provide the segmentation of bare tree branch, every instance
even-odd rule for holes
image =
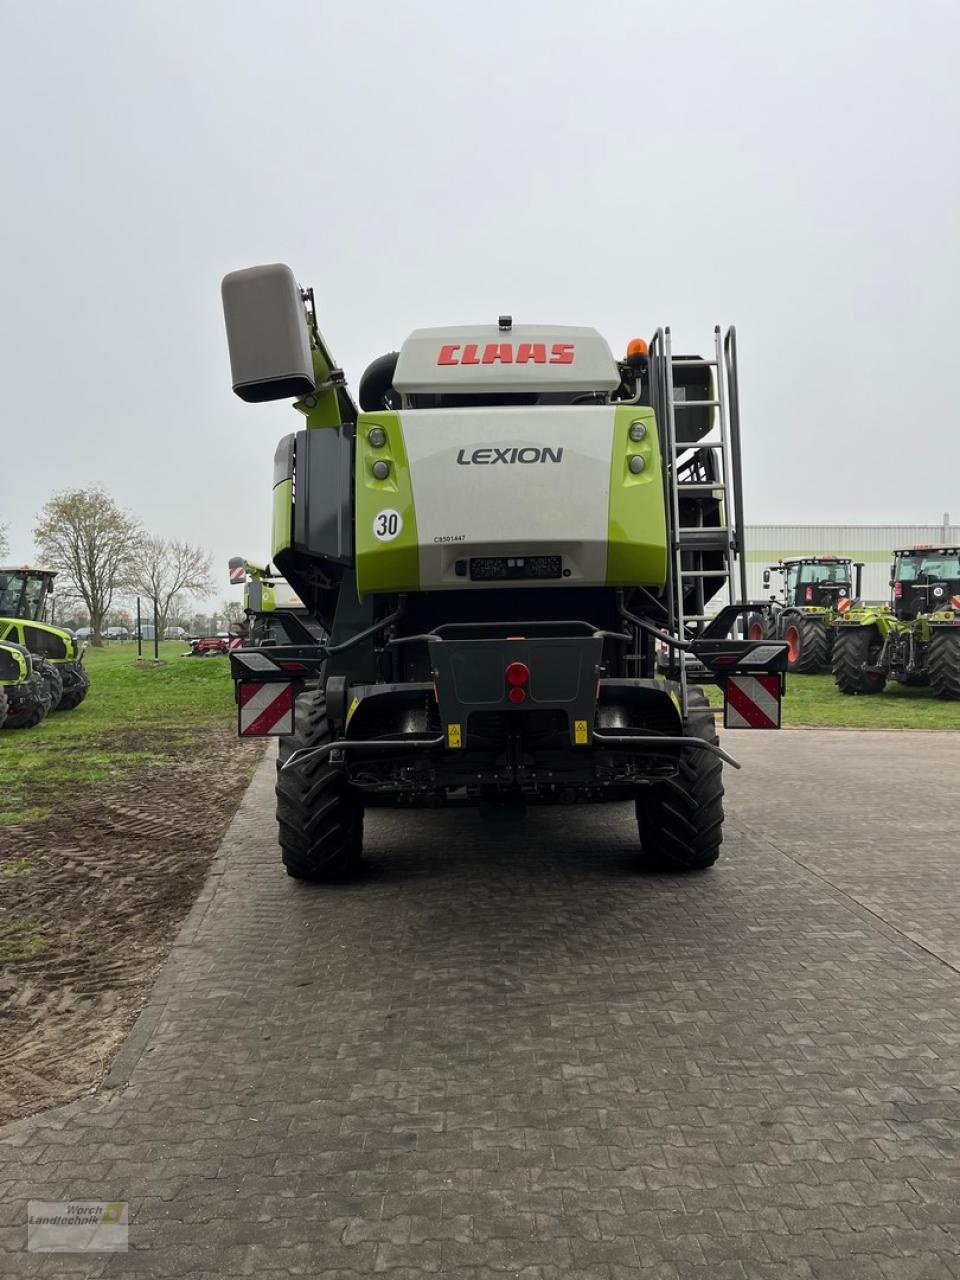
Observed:
[[[185,542],[149,537],[142,541],[134,560],[131,576],[132,586],[142,594],[156,600],[160,635],[165,631],[169,616],[183,595],[189,592],[206,595],[213,587],[210,557],[199,548]]]
[[[127,585],[133,560],[143,535],[138,521],[122,509],[99,487],[85,488],[56,493],[43,507],[34,530],[34,536],[43,565],[62,571],[68,585],[83,601],[89,613],[94,645],[101,644],[104,619],[116,591]]]

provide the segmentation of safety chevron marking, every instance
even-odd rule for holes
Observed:
[[[293,732],[294,722],[293,683],[242,681],[238,684],[239,722],[239,735],[245,737],[286,735]]]
[[[725,688],[724,715],[724,727],[732,729],[778,729],[780,725],[781,697],[781,681],[779,675],[764,674],[760,675],[733,675],[728,678]]]

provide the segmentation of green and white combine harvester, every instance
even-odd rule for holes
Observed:
[[[274,566],[259,564],[241,557],[232,557],[228,564],[230,585],[242,585],[244,589],[242,606],[246,620],[246,640],[249,645],[260,646],[275,644],[322,642],[327,636],[311,618],[301,599]]]
[[[746,602],[735,333],[715,330],[709,357],[673,355],[669,328],[632,343],[620,361],[593,328],[517,325],[506,315],[493,324],[416,330],[396,352],[375,359],[359,381],[359,410],[318,329],[312,291],[302,291],[289,268],[273,264],[228,274],[222,288],[234,390],[244,401],[295,400],[302,427],[279,442],[274,465],[272,561],[296,592],[326,640],[242,648],[230,654],[242,736],[280,736],[277,809],[283,863],[296,878],[319,879],[348,873],[360,858],[365,807],[474,804],[487,813],[520,815],[530,805],[615,801],[634,803],[643,864],[687,872],[713,864],[722,842],[722,750],[705,692],[687,682],[690,665],[723,688],[727,726],[777,728],[788,646],[781,641],[730,638],[742,619],[762,606]],[[724,589],[732,603],[708,620],[705,605]],[[656,653],[661,644],[670,656],[662,678]]]
[[[44,687],[42,698],[36,701],[31,694],[21,699],[18,711],[7,715],[6,727],[31,727],[43,719],[48,712],[73,710],[86,698],[90,683],[83,661],[85,646],[77,641],[70,632],[45,621],[46,608],[52,594],[56,570],[21,567],[0,568],[0,643],[19,647],[29,653],[33,670]]]
[[[889,605],[864,605],[847,610],[834,624],[833,673],[838,689],[845,694],[879,694],[891,678],[904,685],[928,686],[938,698],[960,701],[960,546],[919,546],[894,551],[890,583],[892,594]]]
[[[751,638],[783,639],[788,645],[787,668],[789,672],[808,674],[830,669],[835,630],[833,625],[860,598],[863,563],[836,556],[812,556],[787,559],[763,569],[764,590],[770,589],[772,573],[780,573],[782,578],[778,594],[770,597],[764,613],[749,617],[747,634]]]

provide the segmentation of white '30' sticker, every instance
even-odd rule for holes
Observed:
[[[383,509],[374,517],[373,526],[373,534],[378,541],[385,542],[394,541],[403,530],[403,519],[400,513],[394,509]]]

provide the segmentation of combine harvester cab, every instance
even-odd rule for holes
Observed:
[[[783,639],[788,647],[787,670],[792,673],[807,674],[831,668],[835,622],[847,612],[861,596],[863,563],[836,556],[821,556],[782,560],[763,571],[763,585],[765,590],[770,588],[772,574],[779,573],[782,577],[778,592],[770,597],[764,613],[749,617],[747,635],[754,639]]]
[[[763,606],[745,603],[735,334],[715,330],[710,357],[672,355],[670,330],[662,329],[618,361],[595,329],[498,323],[414,331],[399,351],[374,360],[360,381],[358,411],[317,327],[312,292],[302,292],[288,268],[278,265],[231,273],[222,286],[235,393],[247,401],[294,398],[305,425],[281,441],[275,457],[273,561],[328,637],[325,642],[244,648],[231,654],[241,735],[280,735],[277,811],[283,860],[290,875],[316,880],[348,871],[360,856],[364,808],[465,803],[517,815],[534,804],[633,800],[645,863],[685,871],[714,863],[722,837],[722,751],[706,695],[688,682],[692,668],[724,689],[726,726],[778,728],[786,644],[729,637],[746,614]],[[723,590],[732,602],[711,619],[706,605]],[[669,653],[665,673],[658,673],[657,646]]]
[[[946,700],[960,700],[960,547],[921,546],[895,550],[890,583],[892,592],[890,605],[854,607],[835,623],[833,674],[839,690],[845,694],[867,694],[881,692],[890,678],[911,686],[928,686],[936,696]]]
[[[77,642],[70,632],[44,621],[47,602],[52,593],[56,570],[17,568],[0,568],[0,641],[24,645],[32,655],[35,667],[48,688],[49,710],[74,710],[87,697],[90,681],[83,660],[86,645]]]

